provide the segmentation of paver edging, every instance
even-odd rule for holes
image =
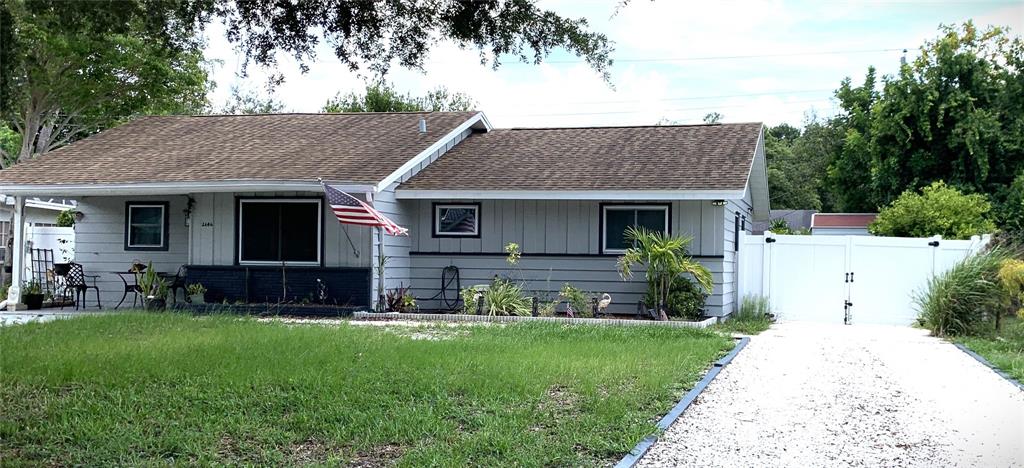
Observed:
[[[696,399],[700,394],[749,342],[750,337],[742,337],[728,354],[715,362],[712,367],[705,375],[657,424],[660,433],[666,431],[685,411]],[[634,467],[658,439],[657,434],[652,434],[643,439],[626,455],[616,464],[614,468],[630,468]]]
[[[1001,377],[1017,387],[1019,390],[1024,391],[1024,383],[1018,381],[1007,373],[991,363],[982,356],[960,343],[952,343],[952,344],[971,357],[989,368]]]
[[[699,322],[675,321],[634,320],[626,319],[582,318],[544,317],[520,316],[496,316],[482,315],[448,314],[404,313],[390,312],[380,313],[374,312],[353,312],[352,320],[412,320],[435,321],[464,322],[488,322],[501,323],[538,321],[571,324],[609,325],[640,326],[661,326],[685,328],[706,328],[718,322],[716,317],[712,317]]]

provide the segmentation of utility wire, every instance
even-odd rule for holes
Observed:
[[[833,55],[879,53],[886,52],[903,52],[907,48],[887,48],[884,49],[840,50],[826,51],[810,51],[785,53],[763,54],[716,56],[673,57],[659,58],[618,58],[612,57],[613,63],[637,63],[660,62],[705,61],[732,60],[740,60],[762,58],[792,57],[805,56]],[[587,63],[583,60],[542,60],[541,64],[566,64]],[[502,66],[513,65],[535,65],[531,62],[527,63],[517,61],[513,62],[502,62]]]
[[[788,90],[765,92],[740,94],[722,95],[661,98],[621,100],[597,101],[585,101],[565,102],[565,104],[571,104],[575,105],[582,104],[612,104],[641,102],[664,101],[677,101],[698,100],[717,99],[741,97],[770,96],[778,96],[796,94],[805,94],[823,92],[834,92],[834,88],[827,89],[805,90]]]
[[[751,107],[750,104],[736,105],[714,106],[665,109],[651,109],[633,110],[613,111],[591,112],[550,113],[510,114],[504,114],[510,116],[522,117],[533,116],[539,117],[558,116],[602,115],[625,114],[631,114],[651,112],[673,112],[695,110],[714,110],[732,108],[742,108]],[[775,106],[786,106],[798,104],[819,103],[827,103],[831,100],[815,99],[813,100],[790,101],[777,104]]]

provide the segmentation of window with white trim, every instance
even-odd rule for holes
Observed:
[[[480,237],[480,204],[475,203],[463,204],[439,204],[434,204],[434,212],[433,216],[434,222],[433,233],[434,237]]]
[[[641,227],[658,232],[669,233],[669,205],[604,205],[602,213],[602,237],[603,241],[602,252],[607,253],[621,253],[631,246],[625,235],[627,229],[634,226]]]
[[[124,250],[129,251],[136,250],[141,251],[168,250],[168,204],[164,202],[127,202],[125,213],[125,241]]]
[[[238,207],[238,258],[240,264],[301,264],[314,265],[321,263],[322,218],[321,199],[240,199]]]

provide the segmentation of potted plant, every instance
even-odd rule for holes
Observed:
[[[21,294],[22,301],[26,304],[28,310],[38,310],[42,308],[44,297],[40,283],[37,281],[32,281],[23,284]]]
[[[205,293],[207,292],[207,288],[200,283],[193,283],[186,286],[188,297],[189,302],[193,304],[205,304]]]
[[[152,267],[152,262],[144,268],[142,272],[136,272],[136,282],[143,297],[144,310],[163,310],[166,306],[166,299],[168,291],[168,285],[166,281],[162,279]]]

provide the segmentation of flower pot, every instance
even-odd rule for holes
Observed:
[[[151,311],[158,311],[166,309],[166,298],[146,298],[144,301],[144,310]]]
[[[40,310],[42,307],[44,296],[43,294],[24,294],[22,297],[23,302],[26,304],[28,310]]]
[[[205,304],[205,294],[192,294],[194,295],[189,295],[189,302],[192,304]]]

